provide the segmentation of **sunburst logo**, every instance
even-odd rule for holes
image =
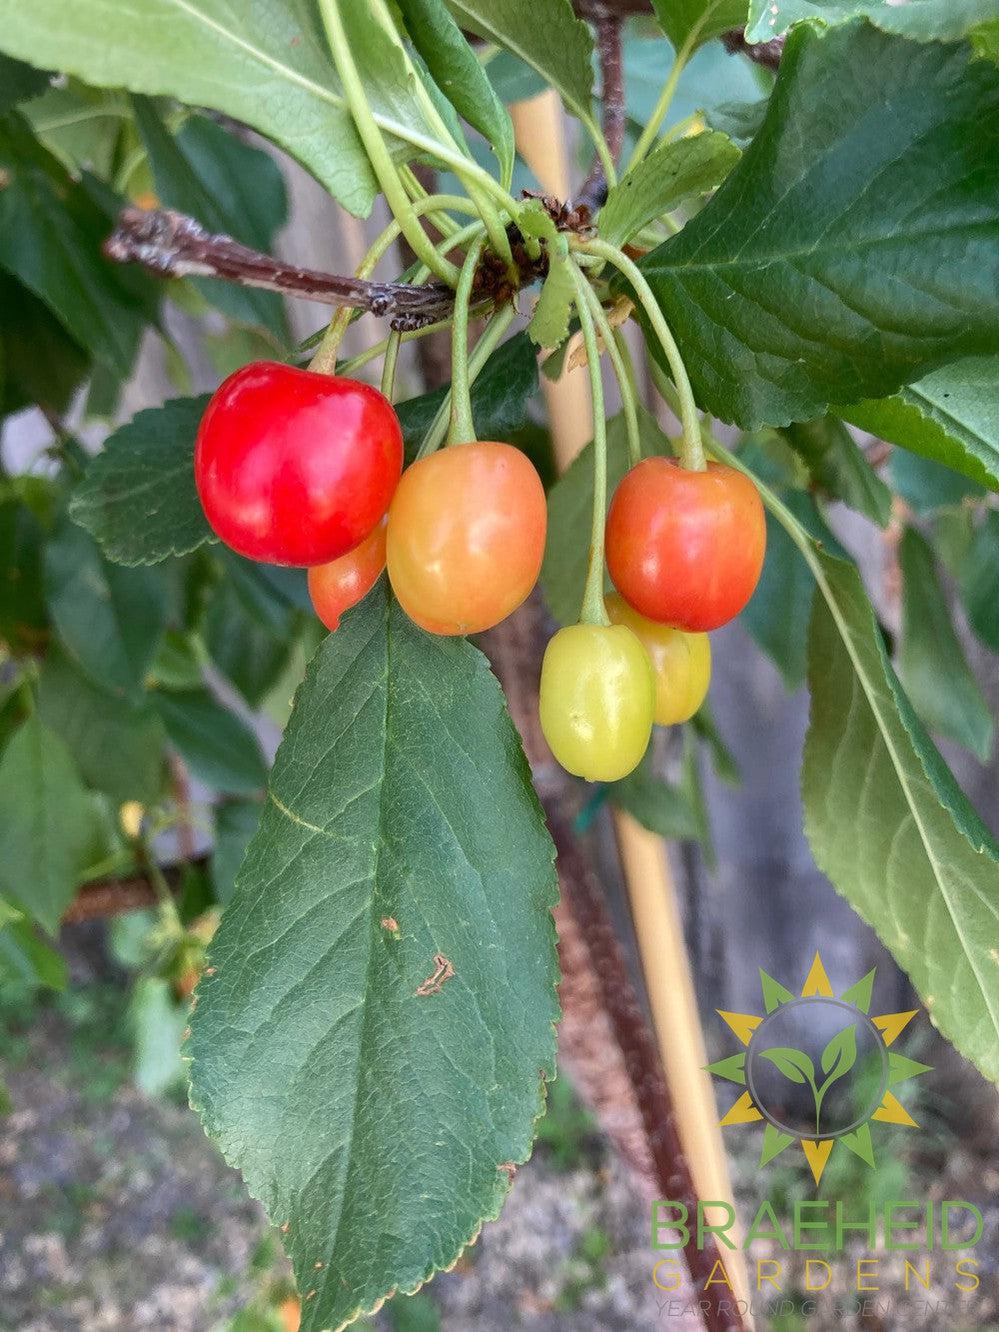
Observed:
[[[840,1143],[872,1168],[875,1162],[871,1122],[919,1127],[891,1089],[931,1068],[890,1049],[919,1010],[869,1016],[876,968],[836,997],[818,952],[798,997],[760,968],[764,1015],[717,1011],[746,1049],[708,1065],[708,1072],[746,1088],[720,1121],[722,1127],[765,1122],[760,1166],[770,1163],[796,1141],[800,1143],[817,1187],[836,1143]],[[814,1132],[803,1131],[803,1123],[814,1124]]]

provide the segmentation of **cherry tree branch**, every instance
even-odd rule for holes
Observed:
[[[121,212],[116,228],[103,247],[106,257],[118,263],[137,262],[162,277],[202,277],[219,278],[243,286],[274,291],[332,305],[347,306],[390,318],[393,329],[404,331],[418,328],[447,316],[453,307],[453,292],[444,283],[432,282],[422,285],[365,281],[351,276],[341,276],[289,265],[241,244],[226,235],[211,233],[187,215],[168,209],[144,210],[130,206]]]
[[[624,139],[625,121],[625,103],[621,32],[622,18],[618,13],[600,11],[594,18],[601,75],[601,94],[603,131],[611,156],[616,164],[620,155]],[[602,203],[607,193],[606,177],[598,157],[578,192],[578,202],[594,210]]]

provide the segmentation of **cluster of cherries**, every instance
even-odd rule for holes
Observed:
[[[259,361],[237,371],[216,391],[202,420],[196,444],[195,471],[199,496],[213,531],[234,550],[260,562],[307,567],[309,591],[318,617],[334,631],[343,612],[363,599],[386,567],[394,594],[409,617],[427,632],[451,636],[481,632],[500,622],[526,600],[537,580],[545,547],[547,512],[541,479],[524,453],[507,443],[482,441],[450,446],[415,462],[403,472],[403,440],[397,416],[387,398],[368,384]],[[592,780],[615,780],[637,766],[647,746],[653,721],[666,724],[687,720],[703,702],[711,670],[706,632],[735,616],[752,596],[762,565],[766,530],[758,492],[741,473],[712,463],[704,472],[685,471],[669,459],[642,461],[627,474],[615,493],[607,522],[607,563],[618,594],[606,599],[610,625],[581,624],[560,630],[548,646],[541,675],[541,724],[556,757],[569,771]]]

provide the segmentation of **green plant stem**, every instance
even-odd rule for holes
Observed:
[[[635,392],[633,382],[625,363],[608,317],[596,293],[588,282],[583,282],[593,319],[602,338],[619,386],[628,442],[630,462],[633,466],[641,460],[641,449]]]
[[[589,559],[579,622],[605,626],[610,623],[604,601],[604,544],[607,502],[607,454],[606,421],[599,349],[594,321],[591,311],[586,278],[574,263],[570,268],[576,291],[576,304],[587,355],[592,407],[594,474],[592,518]]]
[[[334,373],[339,346],[348,326],[359,312],[342,305],[336,311],[316,352],[307,367],[317,373]],[[394,217],[369,248],[355,274],[360,278],[367,279],[389,248],[402,233],[402,227]],[[476,211],[466,198],[454,195],[426,195],[413,203],[414,213],[421,214],[431,212],[440,207],[446,207],[468,214],[476,215]],[[458,242],[452,239],[443,248],[450,248]],[[430,271],[425,269],[424,276],[417,280],[423,281]]]
[[[391,402],[393,399],[395,379],[398,358],[401,341],[401,334],[397,331],[392,331],[387,340],[380,386],[382,394]]]
[[[512,304],[504,307],[493,316],[468,360],[468,379],[471,386],[513,320],[516,313]],[[416,454],[417,459],[425,457],[436,450],[443,443],[449,426],[451,394],[448,390]]]
[[[656,337],[662,347],[678,392],[678,413],[682,427],[680,462],[687,470],[705,470],[706,464],[700,430],[700,423],[692,390],[680,352],[652,291],[637,265],[620,250],[597,237],[590,240],[577,242],[580,246],[605,259],[616,268],[628,279]]]
[[[651,116],[633,150],[624,173],[626,177],[644,158],[657,137],[659,129],[669,110],[680,78],[686,65],[696,46],[699,33],[716,5],[712,4],[707,7],[699,20],[693,27],[676,55],[673,66],[660,94]]]
[[[468,360],[468,322],[472,288],[483,245],[483,238],[479,237],[470,244],[461,271],[455,295],[454,315],[452,327],[452,370],[449,435],[448,444],[472,442],[475,438],[470,395]]]
[[[419,205],[426,199],[432,197],[419,180],[412,168],[407,164],[403,164],[398,167],[400,176],[415,205]],[[444,237],[455,234],[459,225],[445,212],[439,207],[422,209],[431,222]]]
[[[380,128],[369,105],[365,89],[349,46],[347,34],[340,10],[340,0],[319,0],[319,7],[326,31],[333,61],[339,75],[351,114],[376,178],[392,212],[414,252],[432,273],[450,285],[457,283],[458,269],[437,252],[425,230],[398,173]]]
[[[592,116],[581,117],[582,123],[587,130],[593,142],[605,176],[608,188],[612,188],[617,182],[617,171],[615,162],[609,146],[601,128]]]

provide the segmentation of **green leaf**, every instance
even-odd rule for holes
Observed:
[[[166,588],[160,573],[142,568],[124,568],[106,561],[95,542],[84,530],[64,516],[44,551],[44,586],[50,617],[67,652],[94,683],[116,697],[138,700],[142,693],[144,676],[154,656],[164,627]]]
[[[981,640],[994,651],[999,652],[999,513],[990,510],[974,531],[970,541],[957,563],[956,571],[961,593],[972,629]]]
[[[815,1070],[811,1058],[804,1052],[791,1047],[775,1047],[770,1049],[759,1051],[759,1057],[764,1058],[773,1063],[780,1073],[793,1083],[802,1085],[814,1082]]]
[[[349,211],[366,216],[376,194],[376,184],[309,5],[302,0],[234,7],[226,0],[135,0],[125,25],[115,0],[79,0],[69,9],[59,0],[42,0],[28,7],[19,0],[0,0],[0,44],[6,52],[35,64],[77,75],[93,85],[173,97],[190,105],[213,108],[255,128],[294,155]]]
[[[82,874],[100,852],[102,832],[92,797],[84,788],[64,743],[33,714],[24,721],[7,745],[0,760],[0,884],[5,895],[52,935],[56,934],[62,914],[71,901]]]
[[[38,138],[74,176],[86,169],[104,180],[113,179],[119,151],[128,151],[123,142],[128,113],[126,100],[121,93],[90,88],[76,80],[60,80],[22,109]]]
[[[149,300],[138,293],[152,288],[136,284],[136,274],[126,275],[102,257],[100,248],[110,229],[107,213],[96,202],[86,182],[74,183],[62,166],[32,136],[23,118],[13,111],[0,120],[0,165],[6,181],[0,193],[0,265],[26,286],[54,312],[72,338],[117,373],[125,376],[132,367],[140,336],[153,311]]]
[[[697,840],[700,835],[700,828],[696,814],[687,795],[680,787],[671,785],[656,774],[648,752],[637,768],[625,778],[609,785],[607,789],[608,797],[613,805],[629,813],[646,828],[669,840]]]
[[[10,924],[0,935],[0,979],[15,979],[23,984],[45,987],[60,991],[65,989],[68,981],[68,969],[63,957],[44,941],[35,927],[24,919]]]
[[[137,979],[129,1007],[129,1016],[133,1040],[133,1076],[137,1087],[149,1096],[160,1095],[184,1081],[186,1070],[180,1054],[182,1035],[188,1023],[188,1006],[177,1002],[169,982],[159,977],[146,975]]]
[[[396,1291],[408,1293],[452,1262],[500,1207],[509,1186],[507,1165],[526,1160],[543,1099],[542,1081],[554,1072],[557,971],[551,910],[557,897],[551,847],[522,752],[497,685],[480,653],[467,641],[424,635],[394,606],[381,585],[325,640],[309,667],[274,767],[269,798],[209,955],[211,970],[200,983],[190,1042],[192,1098],[210,1132],[285,1234],[301,1291],[316,1293],[303,1303],[303,1332],[341,1326]],[[425,982],[443,966],[444,957],[455,973],[438,987]]]
[[[815,603],[809,643],[809,676],[812,706],[802,779],[806,832],[818,866],[877,933],[908,974],[941,1032],[989,1077],[999,1079],[999,970],[992,955],[999,925],[999,847],[967,801],[916,716],[887,659],[883,640],[855,568],[814,549],[810,557],[823,594]]]
[[[891,491],[874,471],[851,434],[835,417],[828,416],[814,421],[790,425],[785,433],[787,439],[807,464],[812,477],[829,495],[844,502],[882,528],[886,527],[891,515]]]
[[[194,448],[197,429],[210,396],[169,400],[161,407],[144,410],[106,439],[103,451],[90,462],[83,480],[77,485],[70,503],[70,516],[98,540],[108,558],[123,565],[155,564],[171,555],[183,555],[214,539],[197,495],[194,477]]]
[[[730,29],[744,27],[746,20],[748,0],[652,0],[652,7],[661,26],[677,51],[689,40],[693,49]]]
[[[814,580],[802,555],[781,524],[767,513],[767,545],[763,571],[755,592],[741,615],[742,624],[775,665],[787,690],[792,693],[804,684],[807,672],[807,633],[814,592]],[[790,492],[783,498],[791,511],[802,518],[805,510],[814,509],[814,501],[800,492]]]
[[[546,548],[540,579],[548,606],[555,618],[562,624],[574,624],[578,618],[586,575],[593,497],[593,448],[591,442],[579,454],[549,492]],[[607,423],[607,489],[608,501],[630,465],[624,419],[620,414]],[[671,453],[669,442],[652,416],[639,406],[639,422],[643,456]]]
[[[821,1069],[827,1076],[823,1086],[823,1090],[846,1075],[856,1063],[857,1053],[856,1027],[851,1024],[832,1037],[823,1050],[820,1059]]]
[[[35,69],[28,65],[0,53],[0,114],[6,113],[12,106],[36,97],[45,91],[49,84],[49,75],[44,71]]]
[[[211,864],[211,881],[217,901],[225,906],[232,898],[237,875],[250,841],[260,822],[263,805],[259,800],[238,799],[226,801],[215,809],[215,841]]]
[[[278,679],[287,664],[293,641],[290,609],[285,608],[282,628],[277,631],[248,609],[238,587],[226,579],[215,589],[208,606],[203,629],[206,647],[215,665],[237,689],[251,707],[257,707]]]
[[[583,121],[592,119],[593,43],[588,26],[574,14],[570,0],[532,0],[529,10],[518,0],[447,0],[448,6],[463,30],[472,32],[512,53],[539,73],[545,81],[559,92],[567,108]]]
[[[570,317],[576,293],[570,259],[554,254],[550,258],[549,269],[533,312],[527,331],[533,342],[542,347],[558,347],[568,337]]]
[[[993,743],[994,723],[991,710],[977,683],[956,634],[947,602],[939,582],[933,552],[926,540],[913,528],[907,528],[898,549],[902,576],[902,632],[898,671],[914,707],[930,728],[967,747],[983,762],[988,758]]]
[[[407,31],[437,84],[463,118],[481,133],[494,149],[499,162],[501,179],[509,184],[512,175],[515,152],[513,127],[510,117],[481,64],[442,0],[399,0]]]
[[[747,429],[821,416],[829,404],[882,396],[949,360],[999,349],[999,251],[993,242],[999,222],[999,171],[990,126],[999,106],[999,71],[985,61],[970,61],[968,47],[916,43],[855,23],[823,31],[804,24],[789,35],[763,127],[714,198],[678,233],[644,257],[640,264],[680,344],[700,406]]]
[[[778,10],[774,11],[773,0],[749,0],[749,14],[746,38],[750,43],[764,42],[782,34],[793,24],[806,19],[817,19],[832,25],[860,16],[865,17],[884,31],[919,39],[953,39],[965,36],[971,28],[985,20],[999,15],[997,0],[908,0],[904,3],[887,3],[883,0],[782,0]]]
[[[900,389],[896,395],[883,400],[869,400],[836,410],[844,419],[881,438],[951,468],[992,489],[999,490],[999,418],[994,407],[999,389],[999,356],[962,359]]]
[[[155,802],[163,786],[166,736],[161,721],[147,703],[132,705],[98,687],[54,643],[45,654],[38,681],[38,712],[43,723],[61,738],[88,785],[121,801],[134,799],[146,804]]]
[[[267,778],[267,767],[258,741],[247,725],[219,703],[205,689],[177,691],[155,690],[152,695],[152,701],[166,728],[167,737],[196,777],[214,790],[236,793],[251,793],[263,787]]]
[[[266,251],[271,248],[275,231],[286,221],[286,200],[278,166],[264,151],[245,144],[203,117],[194,117],[185,124],[183,134],[173,137],[150,99],[138,96],[133,99],[136,123],[147,152],[158,195],[162,203],[194,217],[210,231],[227,234],[252,247]],[[192,283],[210,303],[238,323],[265,326],[281,344],[287,335],[281,296],[274,292],[257,290],[209,278],[192,278]],[[267,200],[275,210],[268,216],[261,206]]]
[[[709,754],[716,774],[722,781],[735,788],[741,787],[742,775],[735,759],[722,738],[714,721],[709,705],[706,701],[691,720],[690,726],[695,734],[704,742]]]
[[[620,245],[642,228],[691,197],[705,194],[720,185],[739,160],[740,151],[725,134],[713,131],[662,143],[612,189],[599,213],[598,226],[601,235],[613,244]]]
[[[46,305],[27,288],[0,270],[0,417],[36,403],[58,415],[66,410],[75,391],[87,373],[90,362],[85,352],[68,334]]]
[[[981,499],[985,497],[986,491],[967,477],[929,459],[903,449],[895,449],[888,460],[887,471],[893,490],[917,513],[923,515],[938,513],[941,509],[954,508],[970,498]]]
[[[41,587],[43,528],[29,508],[18,499],[0,499],[0,638],[15,646],[36,644],[46,625],[45,605]]]
[[[704,120],[709,128],[723,133],[742,148],[753,139],[763,125],[769,100],[768,96],[753,101],[723,102],[704,111]]]

